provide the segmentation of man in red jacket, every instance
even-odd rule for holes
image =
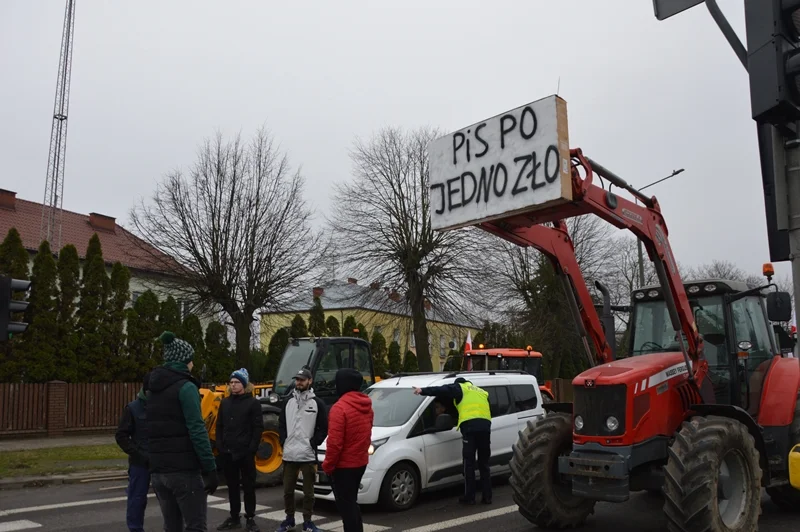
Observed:
[[[325,458],[322,465],[323,471],[330,477],[338,510],[342,519],[344,532],[363,532],[363,524],[357,500],[360,483],[369,459],[369,451],[374,414],[370,398],[360,391],[364,381],[360,372],[351,368],[343,368],[337,371],[335,381],[339,399],[330,409],[328,421],[328,433]]]

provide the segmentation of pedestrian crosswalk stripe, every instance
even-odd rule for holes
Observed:
[[[444,529],[461,526],[479,521],[504,515],[518,511],[518,505],[510,505],[512,506],[503,507],[493,510],[456,518],[434,524],[421,526],[415,528],[402,530],[402,532],[436,532]]]
[[[0,522],[0,532],[13,532],[22,530],[26,530],[40,527],[43,525],[27,520],[16,520],[18,521],[6,522]]]
[[[256,516],[262,518],[273,521],[281,522],[285,519],[286,515],[285,510],[279,510],[268,513],[257,514]],[[328,518],[324,516],[312,515],[312,520],[315,522],[322,522]]]
[[[230,511],[230,502],[223,502],[225,503],[213,504],[214,505],[209,504],[208,507],[223,510]],[[255,511],[262,511],[270,509],[270,507],[256,504]]]

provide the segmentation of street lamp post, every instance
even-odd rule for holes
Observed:
[[[637,238],[638,258],[638,265],[639,287],[640,288],[644,286],[644,275],[643,252],[641,239]],[[637,190],[641,191],[649,187],[667,180],[685,171],[682,167],[681,169],[675,170],[670,175],[653,182]]]

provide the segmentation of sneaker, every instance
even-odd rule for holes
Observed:
[[[287,517],[280,525],[276,532],[287,532],[290,530],[294,529],[296,525],[294,517]]]
[[[321,530],[317,528],[315,524],[311,521],[305,521],[303,525],[303,532],[322,532]]]
[[[258,526],[255,522],[253,517],[248,517],[250,518],[246,518],[246,530],[249,532],[260,532],[260,528]]]
[[[228,517],[222,524],[217,527],[217,530],[226,530],[241,529],[242,527],[240,518]]]

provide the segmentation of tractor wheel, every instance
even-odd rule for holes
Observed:
[[[271,486],[282,484],[283,480],[283,471],[282,452],[279,435],[279,423],[277,414],[269,413],[263,415],[263,429],[261,441],[255,458],[257,475],[256,482],[259,485]]]
[[[767,488],[766,490],[772,501],[783,510],[791,510],[796,511],[800,510],[800,491],[788,484],[782,486]],[[800,443],[800,398],[798,398],[795,411],[793,422],[790,429],[789,442],[789,449]]]
[[[664,492],[665,496],[664,511],[667,518],[667,527],[670,532],[720,531],[740,532],[757,530],[759,516],[761,512],[761,467],[754,439],[744,424],[727,417],[712,416],[698,417],[684,422],[669,450],[668,462],[664,470],[665,475]]]
[[[594,513],[595,501],[572,495],[571,478],[558,474],[558,456],[572,452],[572,429],[571,416],[561,413],[552,412],[536,423],[530,420],[513,447],[513,456],[510,462],[511,473],[510,482],[513,492],[513,500],[518,505],[520,513],[529,521],[541,528],[552,529],[560,529],[582,525],[590,514]]]

